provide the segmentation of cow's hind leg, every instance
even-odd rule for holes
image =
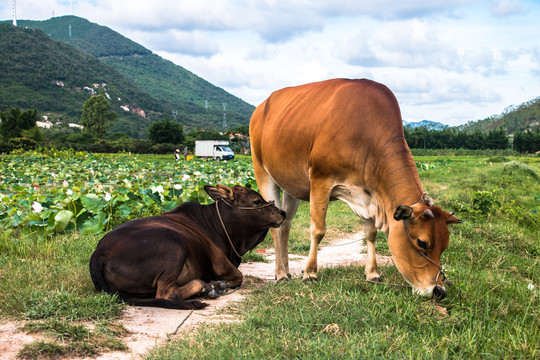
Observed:
[[[381,278],[378,272],[376,258],[375,247],[375,243],[377,231],[374,220],[372,219],[367,219],[364,225],[364,230],[367,248],[367,254],[365,270],[366,280],[371,281],[380,282]]]

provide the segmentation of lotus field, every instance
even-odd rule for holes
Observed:
[[[141,160],[135,155],[94,155],[69,151],[46,154],[35,153],[0,157],[0,227],[6,234],[20,229],[25,233],[33,232],[48,235],[59,232],[79,231],[83,233],[93,233],[109,230],[123,222],[139,217],[158,214],[172,209],[181,202],[192,201],[203,203],[210,201],[203,188],[207,184],[223,183],[227,185],[240,184],[246,186],[256,186],[250,161],[241,159],[228,162],[200,161],[175,161],[171,155],[171,162],[163,161]]]

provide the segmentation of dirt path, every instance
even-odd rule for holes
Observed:
[[[214,300],[205,300],[210,306],[202,310],[193,311],[138,307],[128,307],[120,322],[132,333],[124,339],[126,344],[129,348],[129,352],[113,352],[103,354],[94,359],[103,360],[123,360],[138,359],[156,345],[163,344],[167,337],[181,336],[183,332],[192,330],[202,323],[239,321],[235,316],[219,311],[234,302],[242,301],[249,292],[248,287],[242,287],[236,291]],[[337,240],[326,246],[322,245],[318,253],[318,261],[319,267],[327,267],[357,264],[363,264],[366,256],[363,241],[363,233],[357,233]],[[16,355],[23,345],[40,338],[17,331],[20,324],[10,323],[0,324],[0,352],[2,359],[16,359]],[[273,249],[267,249],[261,254],[268,259],[268,263],[256,262],[241,264],[240,269],[244,275],[256,277],[268,281],[274,281],[274,273],[275,259]],[[290,270],[293,277],[300,277],[306,262],[307,256],[290,255]],[[382,256],[377,258],[379,264],[386,265],[392,262],[391,258]]]

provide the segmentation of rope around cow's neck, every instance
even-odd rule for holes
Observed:
[[[219,219],[221,223],[227,238],[235,254],[240,258],[241,258],[241,256],[237,251],[231,239],[223,221],[221,216],[218,204],[218,201],[215,202],[218,216]]]
[[[244,207],[234,206],[226,201],[222,198],[215,202],[218,216],[219,219],[225,232],[227,238],[234,252],[237,256],[241,258],[241,256],[237,251],[231,239],[223,221],[220,212],[219,208],[218,203],[220,200],[222,201],[230,207],[235,209],[244,210],[256,210],[270,206],[274,205],[274,202],[272,201],[269,202],[260,206],[254,207]]]

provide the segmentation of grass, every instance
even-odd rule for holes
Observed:
[[[451,226],[451,245],[441,258],[454,285],[448,289],[448,298],[438,303],[413,295],[394,266],[382,268],[385,283],[378,285],[364,283],[363,267],[346,267],[322,270],[318,282],[306,283],[295,280],[278,284],[252,283],[253,295],[230,310],[245,320],[239,323],[203,326],[200,330],[152,351],[149,359],[212,358],[395,358],[540,358],[540,241],[539,237],[540,207],[540,158],[446,157],[415,157],[424,188],[444,209],[453,210],[466,223]],[[2,320],[28,320],[24,331],[43,333],[45,340],[28,345],[20,353],[21,358],[92,356],[98,353],[123,348],[121,337],[125,334],[116,321],[125,307],[113,297],[95,292],[88,271],[88,260],[102,234],[43,236],[2,232],[0,236],[0,311]],[[326,241],[361,229],[361,223],[345,204],[335,201],[329,209]],[[293,224],[290,252],[306,254],[309,247],[309,213],[307,204],[302,204]],[[378,234],[377,253],[389,255],[384,235]],[[259,247],[272,247],[268,237]],[[249,260],[259,259],[254,251]]]
[[[208,327],[190,336],[176,341],[165,347],[154,349],[149,359],[205,358],[258,358],[275,359],[298,358],[320,359],[335,358],[416,358],[421,359],[444,358],[531,358],[538,353],[539,332],[535,323],[538,319],[538,314],[533,314],[534,303],[524,304],[523,308],[512,306],[514,297],[509,291],[503,299],[493,294],[487,294],[479,298],[468,295],[472,287],[478,286],[475,280],[461,289],[464,298],[457,297],[458,292],[454,289],[449,300],[439,304],[414,296],[406,288],[368,284],[360,281],[363,269],[359,267],[324,269],[317,283],[304,283],[298,280],[260,288],[236,311],[245,320],[241,323]],[[392,270],[387,270],[388,281],[399,281],[400,275]]]
[[[56,341],[46,340],[42,340],[25,345],[18,355],[20,357],[26,359],[37,359],[45,357],[88,356],[93,356],[105,351],[118,351],[127,350],[127,346],[118,338],[127,335],[128,331],[122,326],[108,321],[103,321],[96,324],[93,330],[90,330],[85,326],[81,324],[75,324],[66,320],[49,319],[42,322],[31,322],[26,324],[22,329],[28,333],[37,333],[45,335]]]
[[[540,160],[528,158],[526,163],[511,158],[500,161],[470,157],[444,159],[416,157],[417,163],[429,165],[419,172],[425,189],[444,208],[455,211],[466,223],[451,227],[451,245],[441,258],[454,285],[448,288],[448,298],[437,303],[414,295],[394,267],[382,268],[385,283],[378,285],[364,283],[363,267],[346,267],[321,270],[319,281],[307,284],[297,280],[258,287],[246,301],[232,309],[244,322],[207,326],[195,333],[152,351],[148,359],[211,358],[263,358],[274,359],[297,358],[321,359],[334,358],[379,358],[398,359],[409,358],[428,359],[437,358],[528,359],[540,357],[540,242],[538,229],[540,197],[540,186],[536,175],[540,173]],[[379,252],[387,252],[387,245],[382,240],[376,245]]]
[[[3,320],[26,320],[23,331],[46,334],[46,340],[39,341],[26,345],[19,353],[19,358],[30,359],[55,358],[70,356],[94,356],[102,352],[127,349],[120,338],[125,332],[116,321],[126,306],[111,295],[96,292],[91,281],[88,269],[88,260],[100,237],[92,235],[65,235],[41,238],[33,235],[16,237],[7,237],[4,233],[0,238],[0,307]]]
[[[61,317],[73,320],[86,320],[117,317],[124,307],[115,299],[108,295],[96,293],[90,278],[88,267],[89,257],[95,248],[100,237],[92,235],[63,235],[45,238],[30,236],[23,236],[13,239],[1,234],[0,241],[0,297],[0,312],[5,316],[14,318],[43,319],[54,317]]]

